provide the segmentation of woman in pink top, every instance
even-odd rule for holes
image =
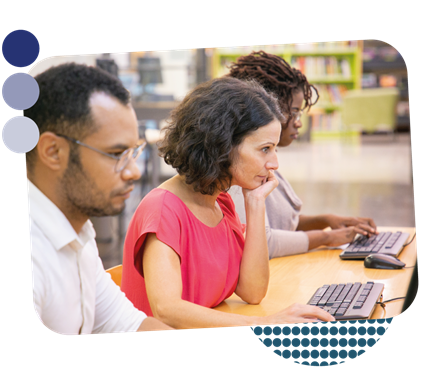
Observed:
[[[256,83],[227,78],[211,80],[200,85],[190,92],[172,114],[159,150],[165,161],[177,170],[178,174],[150,192],[139,205],[129,226],[124,247],[122,289],[137,308],[175,328],[191,328],[301,322],[334,319],[320,308],[304,305],[294,305],[276,314],[265,317],[252,317],[225,313],[211,309],[235,292],[244,302],[257,305],[266,295],[269,279],[268,249],[265,234],[265,199],[278,183],[273,173],[278,167],[276,148],[280,137],[282,116],[275,98]],[[241,224],[235,211],[233,202],[227,191],[232,184],[242,187],[245,199],[247,229]]]

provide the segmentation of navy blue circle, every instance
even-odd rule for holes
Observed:
[[[334,347],[338,346],[338,340],[335,338],[334,338],[330,340],[330,344],[333,348]]]
[[[270,347],[272,344],[272,340],[270,338],[266,338],[263,342],[267,347]]]
[[[290,335],[291,331],[291,328],[286,326],[287,327],[284,327],[282,331],[284,335]]]
[[[281,356],[281,351],[279,350],[275,350],[274,353],[275,353],[280,356]]]
[[[299,350],[296,350],[292,351],[292,356],[295,360],[296,359],[300,357],[300,352]]]
[[[320,364],[320,366],[328,366],[328,363],[326,361],[322,361]]]
[[[311,344],[313,347],[317,347],[319,344],[319,340],[315,338],[311,340]]]
[[[293,327],[292,329],[292,333],[295,335],[299,335],[300,333],[300,328],[298,327]]]
[[[8,63],[16,67],[25,67],[33,63],[38,57],[40,49],[39,42],[33,34],[25,30],[16,30],[7,35],[3,42],[2,49],[3,55]]]
[[[341,324],[343,324],[347,323],[347,321],[340,321]]]
[[[311,363],[311,366],[319,366],[319,363],[315,361]]]
[[[339,353],[339,357],[343,359],[345,359],[346,358],[348,354],[346,350],[341,350]]]
[[[288,350],[284,350],[282,354],[282,356],[286,359],[290,358],[291,356],[291,352]]]
[[[377,332],[379,335],[383,335],[385,332],[385,328],[383,327],[379,327],[377,328]]]
[[[349,357],[353,359],[357,357],[357,352],[354,350],[350,350],[349,353]]]
[[[358,352],[358,356],[362,355],[365,351],[366,350],[361,350]]]
[[[385,323],[385,319],[379,319],[378,318],[377,323],[381,324]]]
[[[338,357],[338,351],[334,350],[333,350],[329,353],[331,358],[334,359]]]
[[[281,340],[278,338],[277,338],[273,340],[273,344],[275,347],[279,347],[281,344]]]
[[[347,333],[347,328],[345,327],[340,327],[339,332],[341,335],[346,335]]]
[[[304,350],[301,352],[301,356],[305,359],[309,358],[310,354],[308,350]]]
[[[366,321],[370,324],[372,324],[376,323],[376,320],[375,319],[370,319]]]
[[[358,322],[356,320],[352,320],[348,322],[351,324],[354,324]]]
[[[328,351],[326,350],[322,350],[320,353],[320,357],[324,359],[326,359],[329,355]]]
[[[310,343],[309,339],[305,338],[303,339],[302,339],[301,343],[303,347],[308,347]]]
[[[365,335],[367,330],[366,329],[365,327],[359,327],[358,330],[358,334],[361,335]]]
[[[278,335],[280,335],[282,330],[281,329],[281,328],[277,326],[278,327],[274,327],[273,332],[273,334]]]
[[[352,337],[349,341],[349,346],[351,347],[355,347],[357,344],[357,340],[353,338]]]
[[[272,333],[272,328],[267,326],[268,327],[265,327],[263,331],[265,335],[271,335]]]
[[[301,363],[303,364],[301,365],[305,365],[309,366],[310,364],[306,361],[305,361]]]
[[[328,339],[324,338],[320,340],[320,345],[323,347],[327,347],[328,345]]]
[[[323,327],[320,329],[320,333],[323,335],[327,335],[329,330],[328,329],[327,327]]]
[[[331,365],[337,365],[338,363],[334,361],[329,364]]]
[[[369,347],[371,347],[375,345],[376,341],[376,340],[372,338],[368,340],[367,343]]]
[[[312,352],[311,350],[311,356],[313,359],[317,359],[319,356],[319,352],[317,350],[313,350]]]
[[[331,335],[337,335],[338,333],[338,328],[336,327],[331,327],[329,331]]]
[[[342,347],[346,347],[347,343],[347,340],[344,338],[343,338],[339,340],[339,345]]]
[[[254,331],[255,335],[261,335],[262,333],[262,328],[260,327],[256,327],[255,329],[254,327]]]
[[[393,318],[387,318],[386,321],[389,325],[391,323]]]
[[[361,325],[362,324],[366,323],[366,320],[360,320],[358,321]]]
[[[303,327],[301,330],[301,331],[303,335],[307,335],[311,332],[310,331],[309,327]]]
[[[374,327],[369,327],[367,331],[370,336],[371,334],[371,336],[375,334],[376,332],[376,328]]]
[[[356,335],[357,333],[357,328],[355,327],[350,327],[349,330],[349,334],[352,335]]]
[[[363,338],[362,338],[358,340],[358,345],[361,347],[365,347],[367,343],[365,339]]]
[[[297,338],[296,338],[292,340],[292,346],[297,347],[300,345],[300,340]]]
[[[312,327],[311,330],[311,334],[314,335],[318,335],[319,333],[319,328],[317,327]]]
[[[291,340],[288,338],[283,339],[283,343],[282,341],[284,347],[288,347],[291,346]]]

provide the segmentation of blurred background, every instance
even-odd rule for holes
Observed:
[[[320,98],[307,114],[303,114],[299,139],[288,146],[279,149],[279,169],[302,200],[304,214],[333,213],[343,215],[372,217],[378,226],[415,226],[410,131],[409,102],[406,65],[399,52],[387,43],[373,40],[300,44],[125,53],[50,58],[36,64],[30,72],[34,76],[54,65],[71,61],[99,67],[119,77],[132,96],[132,103],[138,117],[140,136],[148,139],[148,147],[137,162],[143,174],[120,216],[92,219],[97,233],[97,242],[105,269],[122,263],[122,248],[128,224],[140,200],[152,189],[176,173],[158,157],[156,143],[167,118],[172,110],[195,85],[229,72],[228,65],[238,57],[259,50],[281,56],[294,67],[302,71],[318,90]]]

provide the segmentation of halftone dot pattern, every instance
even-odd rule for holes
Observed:
[[[300,326],[259,326],[252,328],[253,332],[264,344],[282,358],[291,360],[295,363],[312,366],[328,366],[343,363],[349,359],[354,359],[363,354],[367,348],[374,346],[385,333],[393,318],[388,319],[324,322],[316,323]]]
[[[2,53],[7,62],[16,67],[25,67],[33,63],[37,58],[39,54],[40,48],[38,41],[34,35],[28,31],[24,30],[17,30],[8,34],[4,40],[2,46]],[[19,110],[25,110],[33,106],[39,98],[39,86],[32,76],[22,73],[16,73],[9,77],[4,83],[2,89],[3,98],[8,105],[13,108]],[[35,122],[26,117],[20,116],[10,119],[4,126],[2,136],[4,142],[7,148],[17,153],[25,153],[33,149],[39,141],[39,129]]]
[[[2,92],[3,98],[10,107],[17,110],[25,110],[33,106],[39,98],[39,87],[37,81],[30,75],[23,73],[16,73],[7,78],[3,85]]]

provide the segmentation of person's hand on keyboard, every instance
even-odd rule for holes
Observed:
[[[374,234],[378,234],[377,228],[375,223],[373,219],[369,218],[357,217],[351,217],[341,216],[330,214],[325,216],[329,227],[334,230],[339,229],[343,229],[349,227],[354,227],[355,232],[364,235],[369,236]]]
[[[284,324],[299,323],[314,322],[329,321],[333,321],[336,319],[327,312],[318,307],[309,305],[297,304],[296,303],[275,314],[264,317],[266,323],[271,324]]]
[[[326,232],[328,235],[328,241],[325,245],[329,246],[330,247],[335,247],[350,243],[354,240],[355,236],[360,232],[357,232],[355,227],[351,226],[350,227],[346,227],[341,229],[337,229]]]

